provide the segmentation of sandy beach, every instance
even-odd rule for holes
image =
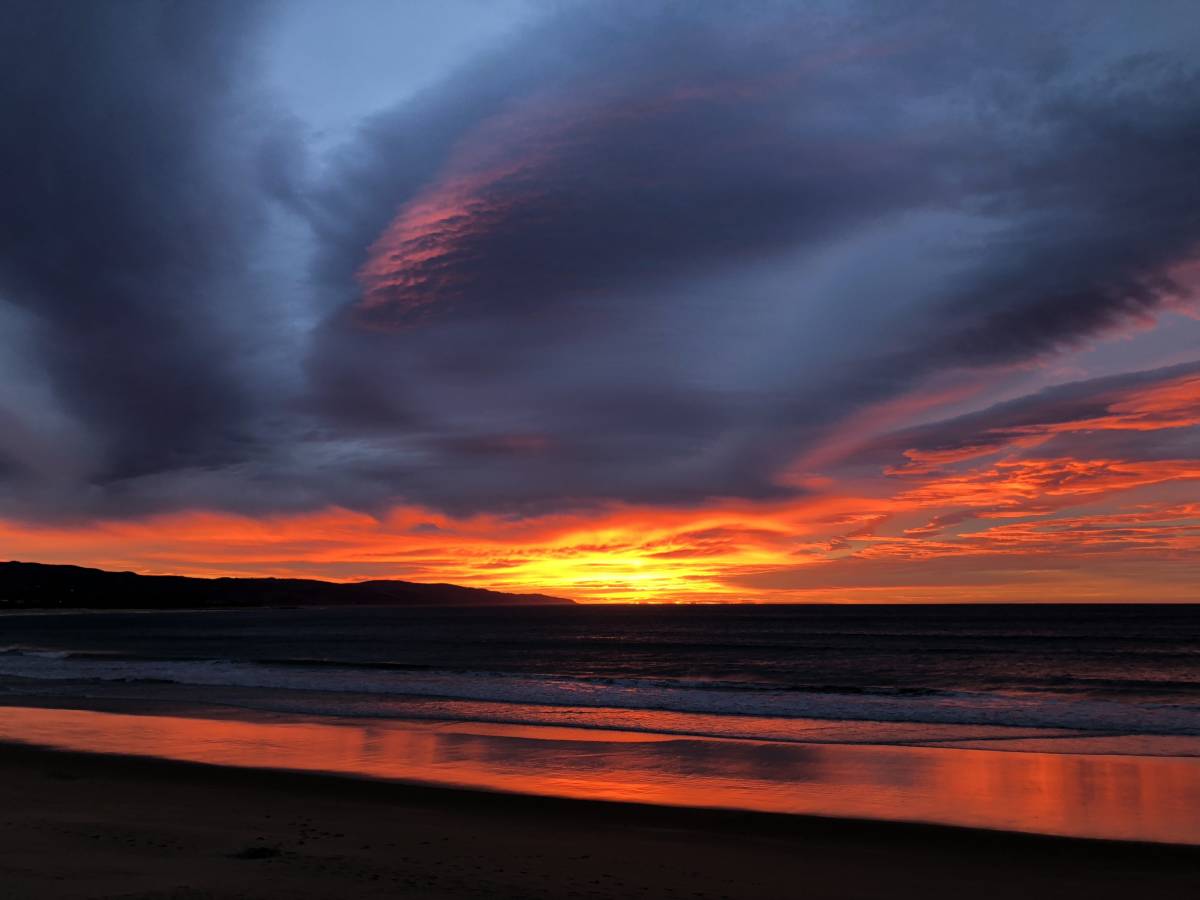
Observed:
[[[1200,889],[1200,848],[1062,839],[961,829],[523,797],[282,772],[245,770],[122,757],[55,752],[9,745],[0,747],[0,876],[6,898],[158,898],[527,897],[815,898],[932,897],[1193,897]]]

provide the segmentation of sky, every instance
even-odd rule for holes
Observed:
[[[410,579],[552,593],[584,601],[711,602],[1200,601],[1200,577],[1200,14],[1190,0],[1056,0],[1037,9],[1015,2],[587,2],[520,0],[294,1],[0,0],[0,462],[0,557],[160,573]]]

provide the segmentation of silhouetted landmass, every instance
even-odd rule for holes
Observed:
[[[239,607],[369,605],[388,606],[463,606],[572,605],[572,600],[540,594],[514,594],[447,584],[425,584],[394,580],[375,580],[343,584],[312,579],[263,578],[201,578],[115,572],[69,565],[53,565],[23,562],[0,563],[0,609],[84,608],[89,609],[157,609]]]

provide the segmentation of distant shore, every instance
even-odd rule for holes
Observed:
[[[1055,838],[941,827],[537,798],[272,771],[234,769],[147,759],[59,752],[0,744],[0,882],[10,898],[234,898],[430,897],[931,898],[1193,897],[1200,888],[1200,848]]]
[[[132,609],[174,611],[205,609],[375,606],[429,608],[483,608],[529,606],[573,606],[575,601],[538,593],[513,593],[441,583],[422,583],[391,579],[339,582],[301,578],[158,575],[139,574],[129,571],[111,571],[72,565],[15,561],[0,562],[0,609],[71,610],[82,608],[111,611]]]

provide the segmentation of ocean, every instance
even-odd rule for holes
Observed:
[[[506,609],[305,609],[9,615],[0,618],[0,739],[207,759],[202,753],[250,753],[233,761],[282,766],[282,748],[307,727],[307,748],[289,764],[369,776],[614,799],[698,803],[682,799],[687,779],[702,778],[711,789],[705,796],[716,805],[1200,842],[1200,606],[586,606]],[[1094,776],[1087,767],[1123,762],[1139,807],[1130,813],[1129,799],[1073,799],[1076,808],[1033,821],[1025,807],[993,814],[954,810],[961,796],[926,797],[945,792],[946,766],[999,771],[1037,759],[1073,782]],[[234,724],[160,736],[175,750],[154,750],[149,719],[235,723],[237,728],[269,729],[230,737]],[[831,752],[858,762],[863,801],[845,783],[833,791],[829,782]],[[107,714],[111,719],[36,719],[32,708]],[[1005,787],[1005,804],[1046,792],[1020,779]],[[268,741],[281,756],[251,760],[254,741]],[[870,805],[901,779],[901,792],[880,809]],[[119,746],[122,727],[139,749]],[[1145,803],[1182,806],[1175,811],[1143,808]],[[316,745],[338,748],[316,759]],[[348,733],[363,747],[347,750]]]

